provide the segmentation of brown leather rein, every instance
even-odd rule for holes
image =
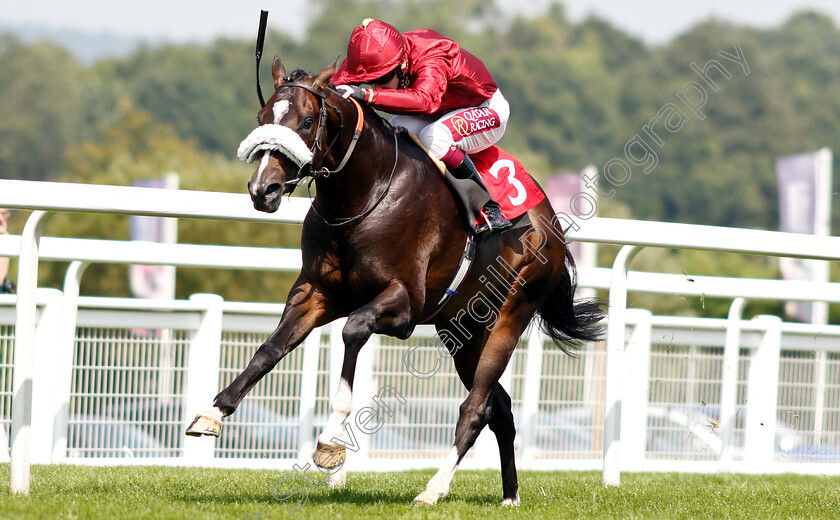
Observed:
[[[364,111],[358,102],[352,98],[348,98],[356,108],[357,114],[357,120],[351,143],[345,152],[343,159],[335,169],[331,170],[323,166],[313,172],[311,163],[307,173],[299,174],[298,178],[284,182],[284,193],[290,193],[309,176],[311,178],[310,183],[319,177],[325,178],[342,170],[350,159],[356,147],[364,125]],[[336,107],[326,102],[326,94],[308,85],[298,82],[281,83],[277,88],[290,87],[302,88],[316,96],[319,100],[319,120],[315,140],[311,148],[314,158],[316,150],[321,149],[326,127],[327,105],[338,114],[340,129],[344,127],[341,113]],[[373,204],[361,214],[351,217],[327,217],[320,212],[314,202],[311,207],[313,211],[323,222],[332,227],[338,227],[362,220],[370,214],[382,201],[388,193],[393,181],[399,157],[398,137],[395,131],[394,135],[395,149],[395,156],[394,163],[387,187]],[[339,130],[325,151],[324,155],[331,149],[342,132]]]

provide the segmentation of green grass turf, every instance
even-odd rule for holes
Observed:
[[[125,467],[33,466],[30,496],[13,495],[8,491],[9,464],[0,465],[0,519],[47,519],[51,518],[124,520],[140,518],[209,520],[214,519],[308,519],[421,518],[425,519],[566,518],[736,518],[840,518],[840,477],[783,475],[767,476],[665,474],[623,474],[620,488],[603,488],[599,472],[520,472],[521,507],[501,508],[501,479],[496,471],[459,471],[454,479],[450,496],[436,506],[423,508],[411,507],[411,499],[424,488],[433,471],[415,471],[400,473],[350,473],[346,490],[309,489],[307,502],[294,514],[288,512],[302,495],[296,495],[284,502],[275,499],[271,492],[282,472],[158,467]],[[279,490],[287,493],[295,485],[306,486],[306,482],[297,477],[281,483]]]

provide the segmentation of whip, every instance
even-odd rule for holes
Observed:
[[[257,92],[261,106],[264,107],[266,103],[263,96],[260,84],[260,62],[263,50],[267,25],[268,11],[264,10],[261,10],[260,21],[257,38],[255,55],[256,63],[256,84]]]

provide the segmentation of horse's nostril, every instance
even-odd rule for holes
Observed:
[[[283,188],[283,185],[279,183],[272,183],[266,188],[265,192],[265,196],[267,197],[272,196],[278,192],[281,192]]]

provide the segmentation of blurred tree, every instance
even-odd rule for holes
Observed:
[[[53,44],[42,42],[26,45],[12,35],[0,35],[0,133],[0,178],[40,180],[53,176],[60,168],[61,157],[65,149],[78,141],[85,76],[84,71],[75,59],[65,50]]]
[[[516,154],[531,152],[546,156],[550,170],[528,167],[540,180],[551,171],[559,169],[576,169],[588,163],[605,163],[609,149],[618,146],[622,128],[626,128],[625,119],[621,112],[622,92],[619,73],[646,56],[642,45],[593,17],[579,27],[572,26],[567,20],[561,5],[553,4],[546,15],[527,19],[518,18],[492,44],[495,49],[485,61],[511,104],[511,119],[503,144]]]
[[[100,64],[96,69],[103,82],[118,86],[119,96],[127,96],[138,106],[152,114],[156,120],[170,125],[183,137],[195,138],[202,148],[224,152],[232,156],[239,142],[253,127],[258,106],[254,80],[253,49],[243,42],[217,40],[210,48],[170,46],[155,50],[143,49],[124,60],[114,60]]]
[[[168,172],[178,172],[181,189],[190,190],[243,192],[252,170],[249,166],[200,149],[195,142],[182,140],[170,126],[155,122],[149,113],[136,109],[126,98],[119,102],[119,116],[115,123],[102,129],[102,139],[85,142],[69,155],[67,169],[61,180],[94,184],[129,185],[136,179],[157,178]],[[257,272],[242,270],[207,270],[180,268],[177,277],[177,296],[183,298],[198,292],[217,293],[230,300],[251,301],[283,301],[298,273]],[[179,242],[251,246],[300,248],[300,227],[293,225],[273,225],[184,219],[179,222]],[[129,238],[128,217],[120,216],[63,213],[55,216],[48,227],[48,235],[125,240]],[[127,267],[115,265],[92,265],[86,274],[82,293],[94,295],[129,296]],[[53,263],[45,265],[41,272],[41,285],[61,287],[66,265]]]
[[[602,169],[609,159],[624,157],[626,143],[642,130],[667,102],[683,106],[675,94],[689,82],[703,82],[689,66],[716,59],[726,66],[733,78],[719,78],[720,91],[708,90],[703,120],[689,112],[689,119],[678,132],[663,132],[661,146],[648,142],[657,157],[657,165],[647,174],[635,166],[631,178],[604,207],[622,207],[626,217],[718,225],[777,229],[778,221],[774,158],[834,145],[840,130],[840,100],[835,91],[840,79],[840,32],[829,17],[810,11],[797,12],[779,27],[758,30],[713,20],[696,25],[665,45],[650,47],[595,16],[573,24],[558,1],[539,15],[506,18],[490,3],[475,0],[452,2],[441,0],[314,0],[315,13],[301,41],[275,30],[268,34],[261,74],[263,90],[271,93],[270,56],[280,54],[289,70],[299,68],[316,72],[345,54],[350,31],[366,17],[382,18],[404,31],[427,27],[453,38],[486,63],[511,105],[511,120],[501,145],[522,160],[539,181],[553,172],[575,170],[591,163]],[[104,60],[85,70],[61,48],[45,43],[26,45],[8,35],[0,39],[0,177],[61,179],[76,182],[128,183],[132,180],[178,170],[184,187],[242,192],[250,170],[230,160],[240,140],[253,128],[258,107],[254,82],[254,40],[218,40],[205,47],[184,46],[142,49],[128,58]],[[641,254],[638,264],[692,274],[774,275],[776,268],[753,258],[745,262],[709,256],[716,264],[707,264],[702,253],[679,255],[663,251]],[[220,231],[197,222],[181,222],[182,241],[212,240],[238,244],[295,244],[299,233],[223,225]],[[241,299],[282,300],[286,291],[236,276],[236,282],[216,272],[183,279],[179,296],[217,284]],[[127,237],[126,223],[72,217],[65,226],[65,233]],[[89,289],[99,294],[127,291],[124,276],[101,275]],[[719,56],[718,51],[733,53],[733,38],[737,39],[751,70],[747,77],[740,66]],[[834,193],[840,192],[840,175],[834,174]],[[833,224],[840,225],[840,211],[834,210]],[[709,307],[695,306],[692,312],[707,313]],[[834,266],[833,279],[840,277],[840,268]]]
[[[774,161],[780,155],[810,151],[829,145],[836,139],[839,104],[828,86],[840,80],[837,64],[828,57],[837,54],[837,31],[828,19],[812,13],[796,14],[782,29],[762,31],[734,27],[715,21],[700,24],[672,42],[654,51],[644,67],[646,89],[634,95],[631,106],[637,121],[625,139],[632,137],[669,101],[685,108],[675,94],[690,82],[704,82],[689,68],[692,62],[701,67],[709,60],[716,59],[733,75],[729,80],[712,71],[721,90],[715,92],[704,84],[708,98],[703,110],[704,120],[687,110],[689,120],[678,133],[666,133],[662,147],[652,146],[658,157],[656,169],[644,176],[639,167],[630,182],[618,190],[620,199],[632,207],[636,216],[642,218],[718,225],[778,229],[777,192]],[[733,39],[737,39],[750,69],[748,77],[739,65],[720,57],[718,50],[734,54]],[[624,157],[623,145],[613,150],[612,157]],[[835,210],[833,217],[835,224],[840,216]],[[835,190],[840,183],[835,174]]]

